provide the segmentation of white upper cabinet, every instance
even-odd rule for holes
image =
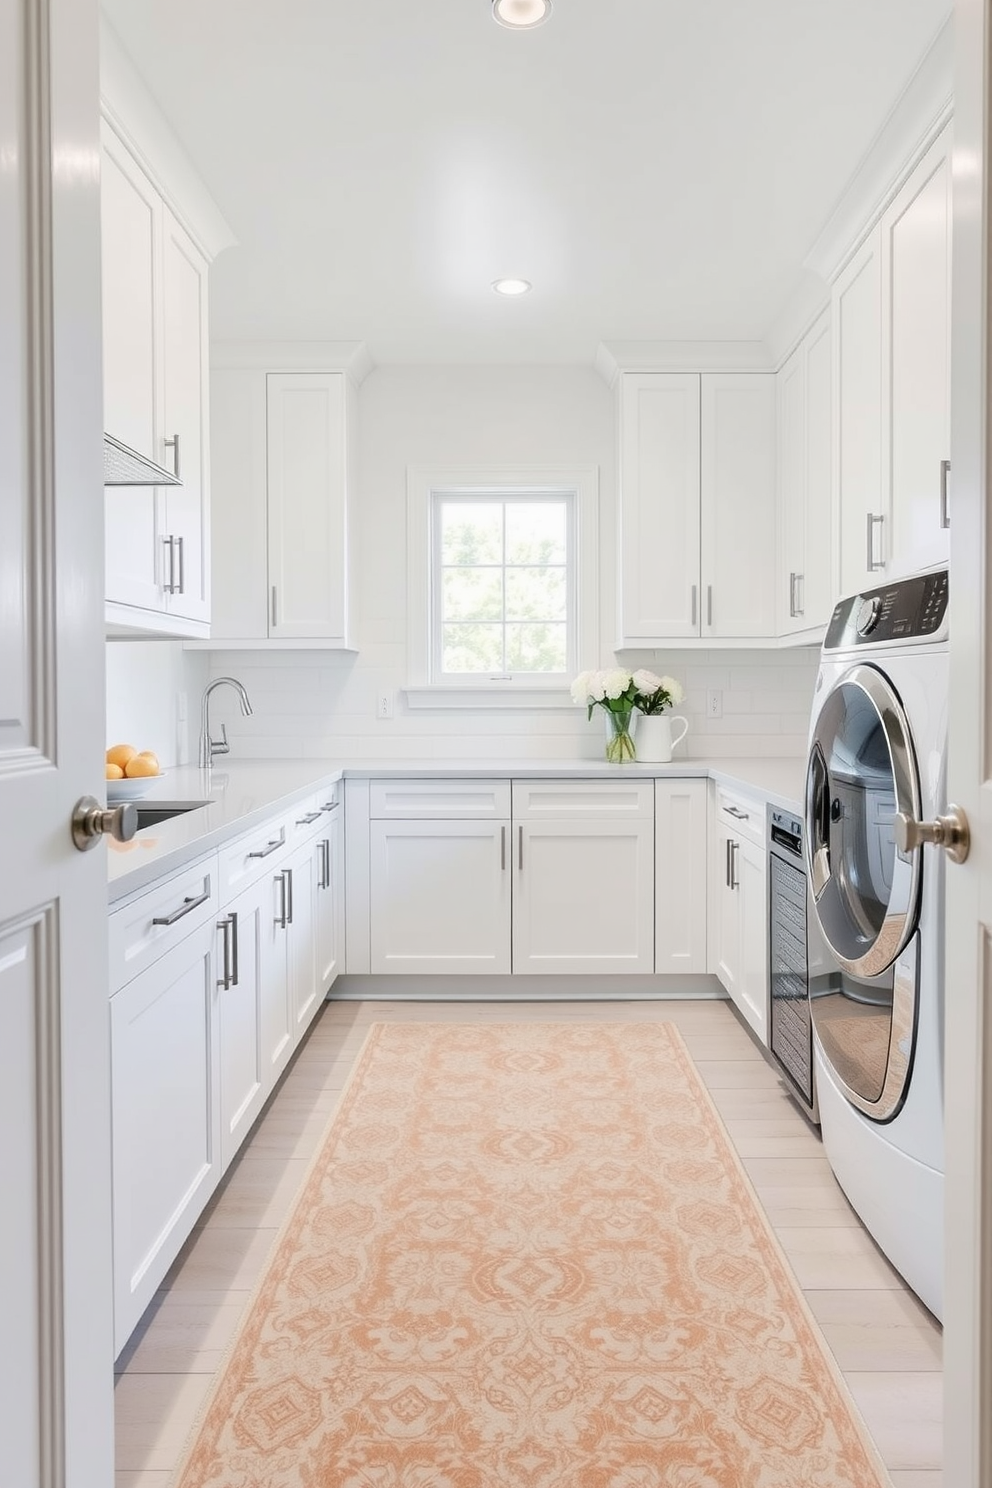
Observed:
[[[701,381],[701,543],[700,634],[707,639],[772,636],[776,632],[773,582],[775,531],[775,378],[770,374],[703,374]]]
[[[180,473],[182,486],[106,488],[106,591],[108,624],[114,629],[188,636],[206,636],[210,617],[209,570],[209,490],[207,390],[208,321],[206,260],[117,130],[104,120],[101,199],[104,363],[104,422],[106,432],[156,464]]]
[[[620,613],[621,644],[631,647],[655,646],[679,638],[731,639],[773,635],[774,625],[775,417],[774,378],[769,374],[702,374],[627,373],[620,378],[620,496],[621,552]]]
[[[623,374],[620,389],[620,499],[622,555],[620,636],[628,646],[646,645],[656,638],[697,636],[699,632],[700,458],[700,386],[698,374]]]
[[[824,626],[833,604],[833,533],[831,479],[831,347],[829,314],[821,315],[777,375],[778,477],[778,515],[779,549],[777,580],[778,633],[785,636]]]
[[[834,491],[839,520],[840,587],[842,594],[879,584],[888,544],[889,503],[883,498],[881,465],[882,421],[881,232],[876,228],[853,256],[832,287],[833,382],[834,386]]]
[[[891,534],[888,559],[891,574],[911,573],[949,558],[950,348],[951,192],[950,131],[948,127],[924,156],[882,218],[882,404],[886,414],[882,452],[882,477],[891,512]]]
[[[213,584],[212,645],[352,647],[353,643],[349,509],[353,483],[355,388],[343,371],[291,373],[250,366],[215,368],[211,380],[212,434]]]

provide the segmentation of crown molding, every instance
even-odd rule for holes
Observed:
[[[212,370],[255,370],[269,372],[344,372],[358,387],[373,369],[374,364],[365,342],[357,341],[248,341],[218,340],[210,344],[210,365]]]
[[[594,368],[611,388],[618,375],[625,372],[716,372],[739,371],[767,372],[773,370],[768,347],[760,341],[642,341],[600,342],[594,360]]]
[[[238,241],[171,126],[152,98],[115,32],[101,13],[100,20],[100,70],[101,114],[155,185],[180,222],[210,262]]]
[[[916,164],[953,115],[954,75],[953,19],[948,17],[858,167],[804,261],[804,267],[828,284],[834,279],[880,217]]]
[[[769,329],[765,341],[771,363],[776,371],[783,365],[813,325],[830,308],[830,290],[827,284],[811,275],[806,275],[781,310]]]

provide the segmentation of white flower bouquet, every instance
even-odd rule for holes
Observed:
[[[632,718],[635,710],[647,715],[661,713],[665,708],[683,701],[684,692],[680,684],[670,676],[660,677],[644,669],[633,672],[623,668],[590,670],[580,673],[571,685],[571,694],[575,703],[586,705],[590,721],[597,705],[606,711],[611,726],[606,751],[606,760],[615,763],[635,760],[635,748],[632,733]]]

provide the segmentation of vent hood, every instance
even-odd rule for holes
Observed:
[[[104,486],[180,486],[182,482],[177,475],[118,441],[109,435],[104,434]]]

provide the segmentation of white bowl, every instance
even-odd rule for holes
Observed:
[[[140,777],[105,780],[107,804],[114,804],[139,798],[145,795],[151,787],[161,779],[161,775]]]

